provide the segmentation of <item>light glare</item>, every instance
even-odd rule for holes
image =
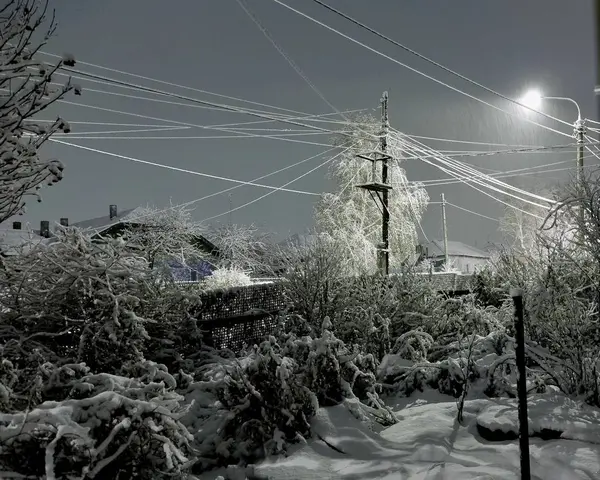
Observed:
[[[537,90],[530,90],[522,97],[521,103],[526,106],[533,109],[537,109],[541,106],[542,98],[542,94]]]

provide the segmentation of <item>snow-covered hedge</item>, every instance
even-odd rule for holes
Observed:
[[[116,478],[120,475],[129,478],[153,479],[158,478],[181,478],[193,459],[192,436],[179,420],[186,410],[181,405],[183,397],[175,393],[176,381],[162,366],[147,361],[137,366],[137,372],[131,371],[132,377],[124,377],[102,373],[79,375],[88,371],[85,365],[65,366],[53,372],[52,379],[70,392],[58,401],[45,401],[29,411],[0,414],[0,464],[4,470],[25,476],[52,479],[81,478]],[[68,383],[64,380],[70,377],[76,377]]]

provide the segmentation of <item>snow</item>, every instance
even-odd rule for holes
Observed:
[[[421,404],[428,401],[427,391],[421,398],[405,399],[406,407],[396,412],[401,422],[378,433],[371,430],[352,415],[346,404],[320,409],[313,423],[313,439],[292,449],[289,456],[271,458],[254,467],[254,474],[261,478],[281,480],[346,479],[359,480],[382,479],[423,480],[520,479],[518,441],[489,442],[478,435],[477,424],[518,432],[516,401],[507,399],[499,400],[486,399],[470,400],[465,403],[463,425],[456,421],[456,401],[448,401],[441,395],[430,396],[431,403]],[[532,479],[547,480],[600,479],[600,411],[580,404],[561,395],[553,394],[532,396],[530,412],[532,435],[544,428],[564,430],[563,438],[550,440],[530,438]],[[213,471],[199,478],[212,480],[220,474],[226,477],[225,471]]]

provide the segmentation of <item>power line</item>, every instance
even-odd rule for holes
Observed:
[[[283,137],[275,137],[264,135],[258,135],[245,132],[238,132],[232,129],[224,129],[211,126],[207,126],[191,123],[151,116],[113,109],[63,100],[59,100],[60,102],[80,107],[132,116],[158,121],[162,121],[174,124],[209,130],[223,131],[227,133],[235,132],[249,137],[258,138],[270,138],[276,140],[316,145],[330,147],[333,145],[292,139]],[[332,131],[331,133],[336,133]]]
[[[77,64],[86,65],[95,68],[149,81],[186,90],[236,101],[287,112],[300,115],[307,115],[306,113],[286,108],[271,105],[217,93],[178,84],[128,72],[92,63],[77,60]],[[39,53],[57,58],[61,58],[63,56],[41,51]]]
[[[381,33],[320,0],[312,0],[317,4],[338,15],[358,26],[404,50],[433,65],[463,80],[505,100],[527,109],[550,119],[569,126],[573,124],[540,111],[538,111],[502,94],[457,72],[431,59],[404,45]]]
[[[488,184],[480,183],[481,185],[486,186],[491,189],[496,190],[496,188],[491,186],[490,184],[495,184],[509,190],[517,192],[548,203],[554,203],[553,201],[535,194],[531,193],[495,179],[492,177],[483,173],[464,163],[449,158],[443,155],[429,147],[411,138],[412,143],[401,140],[404,145],[409,148],[418,152],[427,152],[437,154],[436,160],[450,168],[463,173],[472,173],[475,177],[479,177],[482,181],[486,180]],[[543,205],[534,204],[542,208],[549,208]],[[450,173],[454,176],[457,176],[453,173]],[[506,195],[511,195],[505,192],[504,192]]]
[[[286,53],[284,49],[277,43],[273,37],[254,12],[250,8],[244,0],[236,0],[238,4],[252,21],[259,29],[267,39],[278,52],[311,89],[333,110],[339,113],[338,109],[328,101],[326,97],[322,93],[316,86],[293,60],[290,55]],[[343,116],[341,116],[346,120],[349,120]]]
[[[496,218],[490,217],[485,215],[465,208],[449,202],[446,202],[446,205],[448,205],[458,209],[477,216],[491,220],[497,223],[499,220]]]
[[[136,130],[110,131],[104,132],[100,131],[94,132],[81,132],[65,134],[56,134],[52,137],[77,139],[114,140],[179,140],[202,139],[237,139],[260,138],[276,139],[277,138],[298,137],[316,135],[331,134],[328,132],[291,133],[286,133],[266,135],[260,135],[250,136],[241,134],[233,135],[219,135],[197,136],[166,136],[162,135],[154,136],[112,136],[115,134],[134,132],[150,132],[161,131],[161,129],[149,130]],[[312,144],[322,146],[330,146],[332,145],[310,142]],[[112,134],[109,136],[100,136],[104,134]],[[165,130],[178,130],[176,128]]]
[[[246,207],[263,199],[279,190],[286,190],[284,188],[302,178],[322,167],[332,162],[336,158],[348,151],[352,147],[348,147],[337,154],[324,162],[305,173],[281,186],[262,195],[257,198],[243,204],[233,209],[227,211],[220,214],[209,217],[201,221],[204,222],[215,219]]]
[[[312,125],[303,124],[280,116],[273,116],[270,112],[266,113],[249,109],[245,109],[225,104],[220,104],[213,102],[201,100],[186,96],[160,90],[106,77],[76,70],[71,68],[61,67],[65,71],[77,73],[91,78],[100,79],[118,85],[123,85],[136,88],[140,90],[158,95],[182,99],[196,104],[208,106],[234,113],[242,113],[251,116],[278,121],[283,123],[287,123],[317,130],[326,130]]]
[[[159,211],[133,217],[128,217],[128,221],[134,221],[154,215],[156,213],[164,213],[173,209],[186,207],[199,202],[222,194],[227,193],[244,186],[243,184],[237,184],[233,186],[192,200],[181,204],[165,208]],[[292,164],[269,173],[255,178],[248,182],[253,184],[263,179],[277,174],[294,167],[315,159],[336,149],[335,147],[299,161]],[[111,224],[106,227],[112,226]]]
[[[351,37],[328,25],[286,4],[280,0],[271,0],[276,3],[298,14],[347,39],[358,45],[399,65],[432,81],[474,100],[504,113],[553,132],[563,136],[572,137],[572,135],[552,128],[534,121],[528,118],[517,115],[465,92],[425,73],[381,52]]]
[[[230,182],[246,185],[270,189],[277,190],[283,190],[288,192],[315,196],[319,196],[319,193],[309,192],[299,190],[285,189],[278,187],[243,181],[226,177],[219,176],[162,164],[110,152],[105,151],[55,139],[51,137],[49,140],[53,142],[85,150],[134,162],[189,174],[196,175],[208,178]]]
[[[487,192],[476,187],[473,183],[475,183],[507,196],[515,198],[525,203],[529,203],[542,208],[549,208],[544,206],[522,198],[508,192],[500,190],[500,189],[482,181],[481,179],[473,178],[466,180],[460,175],[458,175],[450,168],[453,164],[449,164],[449,168],[441,166],[448,163],[443,161],[443,159],[439,158],[438,159],[443,165],[438,165],[423,157],[422,161],[435,167],[443,171],[456,178],[461,182],[495,200],[508,206],[513,207],[513,205],[495,197]],[[414,150],[421,150],[418,146],[405,142],[406,148]],[[527,214],[540,218],[536,215],[526,211]],[[480,171],[479,176],[486,177]],[[527,192],[523,192],[529,195],[534,195]]]
[[[572,167],[547,169],[542,172],[533,171],[521,172],[520,170],[516,171],[502,172],[491,175],[497,178],[509,178],[519,176],[539,175],[542,173],[552,173],[556,172],[569,171],[573,169]],[[424,187],[434,187],[447,185],[461,183],[463,180],[455,180],[454,178],[440,180],[437,184],[435,180],[425,181],[430,183],[426,183]],[[597,165],[585,165],[584,168],[590,168],[597,167]],[[463,178],[468,182],[471,176],[464,176]],[[572,160],[567,161],[557,162],[558,163],[571,163]],[[583,158],[593,158],[592,154]],[[414,184],[418,184],[421,182],[411,182]],[[530,167],[534,169],[538,167]],[[513,172],[515,173],[508,173]]]
[[[55,137],[68,137],[73,138],[82,135],[107,135],[111,134],[134,133],[141,133],[145,132],[149,133],[158,132],[167,132],[183,130],[189,129],[191,127],[165,126],[163,127],[152,128],[134,129],[119,130],[97,131],[75,131],[73,134],[69,133],[56,133],[52,135]],[[109,138],[114,138],[112,137],[106,137]]]
[[[139,124],[125,123],[103,122],[77,121],[68,121],[69,125],[79,124],[86,125],[109,126],[115,126],[138,127],[155,128],[167,127],[175,129],[179,129],[180,127],[171,126],[167,126],[163,124]],[[34,119],[33,123],[55,123],[57,120],[38,119]],[[186,129],[190,127],[185,127],[182,129]]]
[[[510,176],[506,174],[520,173],[538,169],[545,168],[556,165],[568,163],[572,162],[572,160],[564,160],[562,161],[554,162],[537,166],[527,167],[490,174],[490,176],[503,178],[501,177]],[[458,182],[449,177],[445,179],[436,179],[420,181],[414,183],[422,184],[426,186],[438,185],[445,185],[450,184]],[[470,176],[466,176],[465,178],[470,178]]]

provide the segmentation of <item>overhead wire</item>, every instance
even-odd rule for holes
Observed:
[[[193,87],[183,85],[158,79],[108,67],[79,60],[77,60],[77,64],[83,65],[119,74],[157,83],[164,85],[213,96],[230,100],[241,102],[272,109],[302,115],[306,115],[306,113],[286,108],[248,100],[232,96],[217,93]],[[56,58],[62,58],[62,56],[48,52],[40,51],[39,53]],[[77,70],[75,73],[79,73]]]
[[[447,88],[508,115],[512,116],[563,136],[572,137],[572,135],[534,121],[530,119],[505,110],[497,106],[459,89],[402,62],[374,48],[369,46],[318,20],[288,5],[280,0],[271,0],[276,3],[300,15],[325,28],[376,54],[393,62],[405,68]],[[570,126],[573,126],[570,123],[562,121]]]
[[[102,107],[63,100],[59,100],[63,103],[86,108],[113,113],[115,113],[153,120],[167,122],[173,124],[209,130],[224,131],[229,134],[230,132],[239,133],[232,129],[223,130],[225,129],[209,126],[201,125],[189,122],[185,122],[146,115],[130,112]],[[283,141],[310,144],[320,146],[331,147],[332,145],[287,138],[285,137],[274,137],[266,135],[259,135],[246,132],[239,132],[240,135],[256,138],[268,138]]]
[[[235,208],[213,216],[204,219],[202,222],[206,222],[220,217],[228,214],[232,212],[237,211],[250,205],[255,203],[280,190],[285,190],[285,187],[301,179],[320,168],[321,168],[332,162],[335,159],[340,156],[351,148],[351,145],[342,151],[338,153],[319,165],[306,172],[298,177],[287,182],[280,187],[278,187],[258,197]]]
[[[485,174],[462,162],[448,158],[441,154],[436,157],[437,161],[459,173],[472,173],[478,180],[472,179],[472,180],[491,189],[502,192],[490,184],[494,184],[509,190],[549,203],[554,203],[553,201],[535,194],[526,191],[500,181],[486,174]],[[402,134],[397,140],[401,142],[405,147],[421,153],[426,152],[435,154],[440,152],[436,152],[431,148],[413,139],[409,142],[402,137],[410,138]],[[534,204],[542,208],[550,208],[544,205]],[[486,185],[484,181],[490,182]],[[453,177],[456,174],[452,173]]]
[[[549,173],[572,171],[575,168],[571,167],[562,168],[546,169],[541,172],[535,171],[531,171],[515,173],[505,173],[493,175],[496,177],[499,178],[510,178],[518,176],[522,176],[539,175]],[[462,180],[449,179],[438,183],[428,183],[423,186],[430,187],[435,187],[454,184],[461,183]],[[597,165],[584,165],[584,169],[592,168],[597,167]],[[468,182],[471,177],[466,176],[462,178]],[[583,158],[592,158],[592,155],[588,155]],[[562,163],[569,163],[567,162],[559,162]]]
[[[458,209],[477,216],[491,220],[495,222],[499,222],[499,220],[498,219],[473,211],[460,206],[446,201],[446,205],[448,205]]]
[[[209,174],[188,169],[181,168],[149,161],[137,158],[97,149],[55,139],[51,137],[49,141],[60,144],[88,151],[133,162],[170,170],[204,177],[219,180],[269,189],[281,190],[281,188],[272,186],[249,182],[221,176]],[[306,195],[319,196],[319,193],[288,189],[282,189],[285,191]]]
[[[157,211],[160,213],[164,213],[177,208],[184,208],[216,196],[227,193],[242,187],[246,185],[241,183],[233,186],[183,203],[162,209]],[[259,181],[287,170],[317,158],[330,152],[336,149],[338,147],[334,147],[307,158],[301,160],[292,164],[260,176],[248,181],[249,184],[254,184]],[[153,215],[158,212],[151,212],[153,213],[144,214],[132,217],[128,217],[128,221],[134,221],[143,219]],[[106,227],[112,226],[111,224]]]
[[[226,104],[220,104],[187,96],[130,83],[123,81],[85,72],[81,72],[70,68],[62,67],[64,71],[74,72],[82,74],[91,78],[97,78],[118,85],[122,85],[131,86],[143,91],[153,94],[181,99],[200,105],[210,106],[226,112],[239,113],[260,118],[274,120],[281,122],[318,130],[326,130],[314,125],[303,124],[293,120],[289,120],[281,115],[275,115],[271,112],[265,112],[252,109],[243,108]]]
[[[546,164],[516,169],[490,174],[490,176],[501,178],[521,173],[544,168],[545,169],[550,166],[568,163],[572,163],[572,160],[565,160],[561,161]],[[453,184],[459,182],[451,178],[447,178],[443,179],[433,179],[414,182],[426,186],[432,186]],[[567,169],[547,170],[548,171],[555,171],[570,170],[570,168],[565,168]],[[472,178],[468,175],[463,178]]]
[[[163,126],[163,127],[136,129],[117,130],[95,131],[77,131],[73,133],[62,133],[56,132],[52,137],[67,137],[71,138],[76,137],[82,135],[110,135],[128,133],[142,133],[167,132],[183,130],[187,130],[191,127],[169,126]],[[106,137],[109,138],[119,138],[117,137]]]
[[[291,57],[278,43],[263,24],[255,13],[250,8],[245,0],[235,0],[246,14],[271,44],[293,69],[316,94],[333,110],[339,113],[338,109],[332,104],[330,102],[294,61]],[[347,118],[342,115],[345,120],[349,120]]]
[[[455,172],[453,169],[443,166],[444,162],[440,162],[442,165],[437,164],[423,157],[422,161],[435,167],[456,178],[461,182],[489,197],[512,208],[514,206],[496,197],[481,189],[476,187],[473,183],[492,190],[502,194],[516,199],[525,203],[529,203],[544,209],[548,209],[549,207],[524,199],[506,191],[504,191],[492,185],[486,183],[477,178],[472,178],[467,181]],[[405,148],[410,149],[418,149],[418,146],[414,146],[407,142],[406,143]],[[529,215],[537,217],[538,216],[529,212],[525,212]]]
[[[547,118],[572,127],[572,123],[563,120],[532,108],[490,88],[463,75],[449,68],[402,44],[346,14],[320,0],[312,0],[328,10],[377,36],[415,56],[465,81],[507,101],[529,110]]]
[[[60,138],[104,140],[178,140],[201,139],[232,139],[265,138],[270,139],[294,137],[300,137],[314,135],[322,135],[326,132],[315,132],[306,134],[294,133],[288,133],[250,136],[241,134],[233,135],[219,135],[195,136],[191,135],[169,136],[162,135],[156,136],[116,136],[113,134],[128,133],[127,131],[110,131],[108,132],[80,132],[72,134],[57,134],[52,136]],[[312,142],[307,143],[322,146],[331,146],[331,145]],[[153,132],[153,130],[141,130],[141,132]],[[110,136],[102,136],[103,133],[110,134]]]

